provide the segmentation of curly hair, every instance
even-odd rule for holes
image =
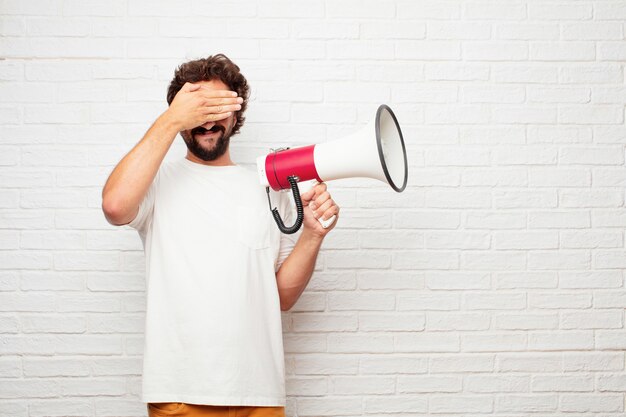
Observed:
[[[247,107],[250,89],[246,79],[241,73],[239,67],[222,53],[205,58],[191,61],[184,63],[177,68],[168,88],[167,95],[167,101],[169,106],[177,94],[186,82],[210,81],[214,79],[218,79],[228,86],[230,90],[237,92],[238,96],[243,98],[243,102],[240,110],[236,112],[237,121],[233,128],[232,133],[234,134],[238,133],[245,120],[244,114]]]

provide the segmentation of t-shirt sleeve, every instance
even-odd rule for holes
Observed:
[[[275,267],[275,271],[278,271],[285,260],[291,253],[301,233],[301,229],[299,231],[293,234],[285,234],[280,231],[280,247]],[[279,192],[279,212],[286,226],[290,226],[295,222],[296,214],[295,204],[292,203],[293,197],[291,192]]]
[[[140,204],[138,212],[134,219],[127,225],[137,230],[140,234],[145,235],[152,221],[155,200],[156,186],[158,178],[158,173],[153,181]]]

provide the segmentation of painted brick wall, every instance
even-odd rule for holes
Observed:
[[[616,417],[625,415],[626,373],[624,203],[626,129],[624,125],[626,40],[626,2],[622,0],[421,1],[295,1],[0,0],[0,416],[145,416],[145,407],[139,400],[145,302],[142,245],[133,230],[108,226],[100,210],[100,190],[110,170],[165,108],[165,89],[177,63],[223,51],[241,66],[253,88],[247,124],[232,145],[236,161],[247,165],[271,146],[316,143],[355,131],[371,118],[379,102],[391,105],[403,126],[410,159],[409,187],[401,195],[372,180],[345,180],[329,184],[342,210],[341,222],[325,243],[314,278],[295,308],[284,316],[289,416],[581,416]],[[180,157],[185,149],[179,139],[169,155]]]

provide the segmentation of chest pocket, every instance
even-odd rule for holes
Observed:
[[[270,215],[267,210],[260,210],[255,207],[237,206],[238,234],[238,238],[240,242],[252,249],[263,249],[270,247],[270,236],[269,225]]]

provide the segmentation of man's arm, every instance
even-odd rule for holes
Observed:
[[[281,310],[286,311],[293,307],[306,287],[313,273],[316,260],[324,238],[335,226],[338,219],[339,209],[326,190],[326,184],[321,183],[301,195],[304,208],[304,215],[303,230],[300,237],[291,253],[285,260],[276,274]],[[324,229],[317,219],[329,220],[334,215],[338,216],[329,228]]]
[[[220,120],[230,116],[231,112],[237,110],[240,101],[235,92],[203,89],[197,84],[186,83],[175,97],[170,106],[153,124],[141,140],[115,167],[104,186],[102,194],[102,208],[106,218],[112,225],[122,225],[131,222],[137,214],[139,207],[165,156],[179,131],[190,129],[211,121]]]

